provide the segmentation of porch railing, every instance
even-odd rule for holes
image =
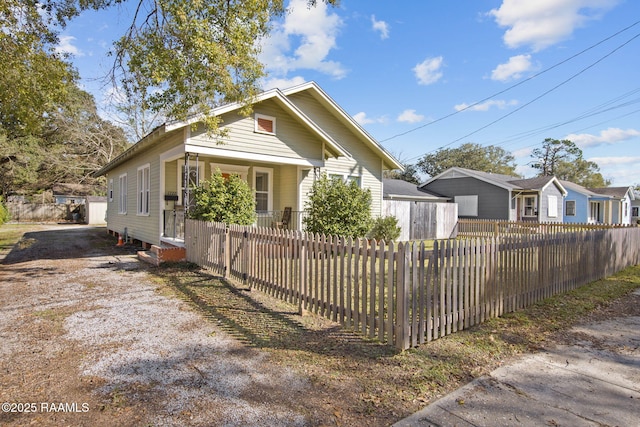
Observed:
[[[165,237],[180,240],[184,240],[184,230],[185,220],[184,211],[180,210],[164,210],[164,217],[163,221],[164,227],[163,237]]]
[[[274,211],[265,211],[257,212],[255,225],[259,227],[276,228],[294,230],[298,230],[303,216],[304,212],[300,211],[292,211],[288,223],[283,223],[283,217],[284,211],[278,210]],[[163,227],[164,233],[162,237],[180,240],[184,240],[185,218],[184,211],[180,210],[164,210]]]

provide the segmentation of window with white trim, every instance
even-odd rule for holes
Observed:
[[[636,206],[634,207],[632,207],[632,217],[638,217],[640,212],[640,207]]]
[[[108,182],[108,201],[112,202],[113,201],[114,185],[113,178],[110,178]]]
[[[224,164],[210,163],[210,167],[212,175],[219,171],[225,178],[231,175],[235,175],[239,176],[242,180],[247,181],[249,166],[234,165],[228,164]]]
[[[254,130],[258,133],[262,133],[274,135],[276,134],[276,118],[274,117],[256,113],[255,116],[255,126]]]
[[[151,165],[147,164],[143,166],[138,168],[137,175],[137,211],[138,215],[149,215],[150,191],[150,166]]]
[[[119,176],[119,213],[123,214],[127,214],[127,175],[126,173]]]
[[[355,182],[360,189],[362,186],[362,177],[358,175],[354,175],[342,174],[332,173],[334,174],[329,174],[329,179],[331,180],[336,179],[341,180],[347,184],[351,182]]]
[[[272,169],[266,168],[254,168],[254,187],[256,202],[256,212],[265,211],[271,211],[273,206],[272,202],[273,188],[273,173]]]
[[[458,195],[454,197],[454,202],[458,204],[458,215],[461,216],[478,217],[478,195]]]
[[[576,201],[574,200],[567,200],[565,203],[565,215],[568,216],[575,216],[576,214]]]
[[[548,207],[548,217],[553,218],[557,217],[558,215],[558,211],[557,196],[552,195],[548,195],[547,197]]]
[[[533,217],[537,216],[537,196],[524,196],[523,198],[522,217]]]

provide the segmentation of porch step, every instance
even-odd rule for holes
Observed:
[[[163,246],[151,245],[150,251],[138,251],[138,257],[140,260],[151,264],[157,266],[164,262],[171,262],[169,261],[177,262],[186,260],[186,251],[184,247],[170,246]]]

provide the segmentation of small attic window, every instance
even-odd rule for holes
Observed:
[[[268,116],[260,114],[255,114],[255,132],[261,133],[265,133],[275,135],[276,131],[276,121],[275,117]]]

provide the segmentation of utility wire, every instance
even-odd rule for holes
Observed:
[[[479,132],[508,117],[523,109],[569,82],[598,64],[640,36],[640,32],[634,36],[594,62],[560,83],[512,111],[485,125],[469,133],[438,148],[440,149],[449,146]],[[402,134],[396,135],[398,136],[417,130],[435,122],[431,122],[418,128],[413,129]],[[492,97],[490,97],[464,108],[467,109]],[[419,154],[419,156],[415,156],[406,160],[409,161],[424,156]],[[451,116],[456,113],[452,113],[437,120],[439,121]],[[503,93],[517,85],[515,85],[497,94]],[[395,136],[382,141],[383,142],[396,137]],[[638,20],[633,26],[640,22]],[[464,111],[464,109],[459,111],[460,112]],[[543,72],[549,71],[548,69]]]
[[[509,91],[552,70],[600,45],[635,26],[640,24],[640,20],[620,30],[608,37],[559,62],[546,69],[527,78],[517,83],[467,106],[425,124],[397,134],[379,141],[381,142],[386,142],[413,132],[444,120],[474,107],[493,98]]]

